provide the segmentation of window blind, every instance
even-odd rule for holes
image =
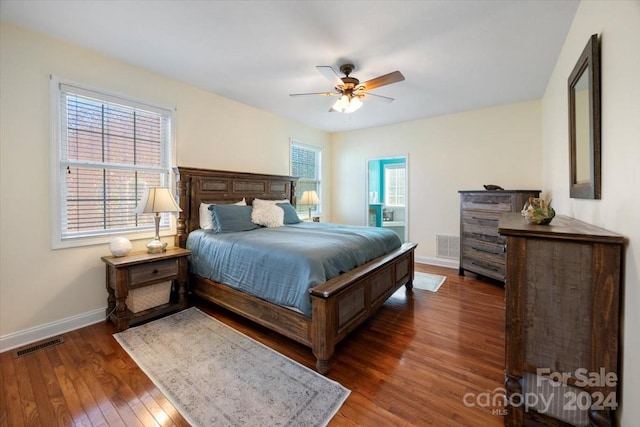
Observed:
[[[299,177],[296,187],[296,199],[301,200],[303,191],[315,190],[320,198],[321,192],[321,152],[320,148],[300,144],[293,141],[291,145],[291,172],[292,176]],[[301,213],[308,212],[309,206],[298,203],[295,209]],[[310,206],[315,209],[314,213],[318,214],[321,210],[320,205]]]
[[[59,145],[60,227],[61,240],[91,236],[115,234],[154,228],[153,215],[134,214],[134,209],[148,187],[169,186],[170,166],[171,111],[65,84],[59,83],[60,137]],[[168,228],[170,216],[164,214],[160,225]]]

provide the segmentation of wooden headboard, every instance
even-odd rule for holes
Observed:
[[[178,166],[174,168],[177,184],[176,188],[177,200],[182,211],[178,217],[175,245],[184,248],[188,233],[199,228],[199,208],[201,203],[214,203],[223,204],[234,203],[246,199],[247,204],[251,204],[254,198],[278,200],[288,199],[295,207],[295,188],[298,177],[202,169]]]

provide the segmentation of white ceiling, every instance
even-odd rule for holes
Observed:
[[[1,0],[0,18],[88,48],[123,61],[199,87],[239,102],[331,132],[353,130],[541,98],[578,6],[579,0],[501,1],[476,0],[454,1],[184,1],[22,0]],[[367,100],[361,109],[352,114],[328,113],[334,97],[289,97],[290,93],[331,91],[332,84],[315,69],[316,65],[331,65],[337,70],[345,61],[357,66],[352,75],[363,81],[397,70],[404,74],[406,81],[375,89],[372,93],[396,98],[391,104]]]

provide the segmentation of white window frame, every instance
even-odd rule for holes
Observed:
[[[131,229],[120,229],[75,236],[62,237],[63,198],[66,187],[66,181],[65,177],[67,161],[63,156],[63,150],[66,145],[63,139],[66,131],[62,125],[61,87],[66,86],[78,89],[78,93],[91,96],[101,101],[119,104],[165,114],[169,117],[169,131],[168,146],[164,148],[165,165],[161,165],[159,169],[166,171],[167,182],[163,184],[175,191],[175,177],[172,167],[175,163],[175,109],[135,99],[129,96],[110,92],[72,81],[59,78],[52,75],[50,79],[51,143],[50,159],[51,163],[50,196],[51,218],[51,249],[58,249],[102,244],[110,242],[115,236],[124,236],[131,240],[143,239],[154,236],[154,226],[142,226]],[[160,236],[176,235],[176,219],[174,214],[163,213],[160,230]]]
[[[406,200],[403,204],[393,203],[389,201],[391,191],[389,181],[387,178],[387,171],[393,170],[397,175],[397,170],[402,169],[403,171],[402,178],[405,179],[404,186],[404,192],[403,197],[406,199],[406,168],[405,164],[388,164],[384,166],[384,183],[385,187],[384,191],[385,197],[385,205],[395,207],[405,207],[406,203]],[[396,175],[396,179],[398,178]],[[397,199],[397,193],[396,196]]]
[[[290,139],[289,155],[290,171],[290,175],[294,175],[293,170],[293,165],[292,150],[294,146],[304,149],[314,151],[318,153],[318,157],[316,166],[317,178],[311,182],[317,182],[317,192],[320,202],[317,204],[315,209],[312,209],[311,214],[317,216],[322,216],[322,166],[323,148],[313,145],[301,142],[295,139]],[[300,208],[296,207],[297,212],[305,217],[308,215],[308,208]],[[303,178],[298,180],[298,184],[306,182]]]

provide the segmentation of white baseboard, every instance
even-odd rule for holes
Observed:
[[[60,320],[0,337],[0,352],[4,352],[16,348],[73,330],[103,321],[105,321],[105,308],[100,309]]]
[[[418,263],[431,265],[445,267],[455,269],[459,269],[459,260],[438,258],[432,257],[419,256],[415,256],[415,262]]]

